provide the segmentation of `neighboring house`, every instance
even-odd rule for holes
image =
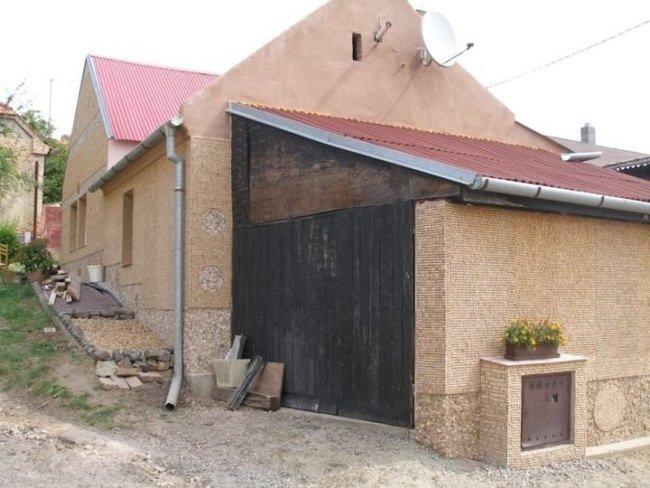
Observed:
[[[13,150],[17,157],[18,167],[20,171],[25,173],[35,180],[35,184],[8,195],[0,195],[0,220],[17,221],[19,234],[24,240],[27,236],[40,237],[42,222],[42,188],[44,164],[45,157],[50,149],[23,119],[10,107],[4,104],[0,104],[0,122],[3,126],[3,130],[0,134],[0,144]]]
[[[650,155],[630,160],[607,166],[608,168],[647,180],[650,180]]]
[[[142,135],[143,140],[110,168],[92,158],[91,145],[69,160],[64,191],[64,222],[73,220],[84,200],[89,248],[82,254],[63,248],[65,266],[81,269],[88,264],[105,263],[108,280],[137,312],[138,317],[171,342],[172,325],[182,313],[184,375],[194,394],[210,394],[214,379],[212,364],[228,350],[233,333],[247,333],[247,353],[286,363],[284,403],[295,407],[415,427],[417,440],[447,455],[473,457],[517,467],[583,456],[586,447],[649,434],[650,396],[650,263],[637,257],[649,253],[650,182],[586,164],[561,162],[559,155],[566,147],[519,124],[510,111],[460,66],[448,68],[420,64],[420,19],[405,0],[333,0],[190,97],[180,108],[182,116]],[[561,423],[547,437],[557,436],[561,445],[527,451],[521,448],[522,381],[544,374],[560,374],[570,385]],[[569,343],[558,360],[516,363],[503,360],[499,337],[509,319],[517,317],[557,318],[567,323]],[[173,229],[184,224],[184,290],[184,308],[175,310]],[[374,41],[374,32],[388,19],[392,25],[383,42]],[[79,107],[71,144],[84,138]],[[184,195],[181,221],[175,216],[174,193]],[[124,115],[139,119],[143,114],[128,110]],[[183,169],[184,183],[174,174]]]
[[[645,179],[650,179],[650,155],[643,153],[602,146],[596,144],[596,135],[594,127],[587,124],[581,128],[581,140],[579,141],[556,137],[551,137],[552,140],[561,145],[571,152],[601,152],[602,156],[588,161],[589,164],[604,167]]]

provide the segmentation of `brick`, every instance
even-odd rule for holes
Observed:
[[[124,377],[135,376],[142,371],[138,368],[123,368],[119,367],[115,370],[114,374],[115,376]]]
[[[99,377],[98,380],[102,389],[108,391],[119,390],[120,388],[117,383],[110,378],[103,377]]]
[[[152,372],[144,372],[138,373],[137,377],[144,383],[165,383],[169,381],[169,378],[165,376],[158,372]]]
[[[130,388],[127,382],[124,378],[116,376],[111,376],[112,381],[116,383],[119,389],[126,390],[130,390]]]
[[[143,386],[143,382],[136,376],[130,376],[125,378],[126,381],[129,387],[132,389],[138,388]]]
[[[111,377],[117,369],[117,364],[113,361],[110,360],[106,361],[97,361],[95,375],[102,377]]]

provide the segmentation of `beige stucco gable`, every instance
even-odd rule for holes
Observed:
[[[513,113],[458,64],[450,68],[443,68],[433,63],[427,68],[420,63],[418,51],[423,45],[420,33],[420,17],[406,0],[332,0],[246,59],[188,100],[183,107],[185,122],[191,135],[229,138],[229,123],[224,108],[227,101],[248,102],[382,122],[534,145],[551,149],[559,148],[555,143],[516,123]],[[352,33],[361,34],[361,61],[352,60]],[[393,25],[379,44],[373,41],[373,33],[388,20]]]

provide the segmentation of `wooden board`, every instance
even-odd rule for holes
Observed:
[[[271,411],[275,411],[280,408],[282,393],[282,387],[284,376],[284,364],[281,363],[267,362],[265,367],[259,376],[251,386],[249,392],[244,401],[244,405]]]
[[[235,227],[251,222],[270,222],[346,208],[390,203],[442,196],[457,196],[460,192],[459,185],[388,163],[335,148],[250,121],[244,121],[233,116],[233,165],[232,172]]]

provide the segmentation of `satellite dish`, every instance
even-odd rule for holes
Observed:
[[[460,48],[453,29],[450,23],[445,16],[437,12],[426,12],[423,17],[421,27],[423,40],[425,45],[426,52],[422,59],[423,63],[428,66],[432,58],[439,65],[443,67],[449,67],[454,65],[455,61],[458,56],[472,47],[473,43],[468,43],[466,48]]]

